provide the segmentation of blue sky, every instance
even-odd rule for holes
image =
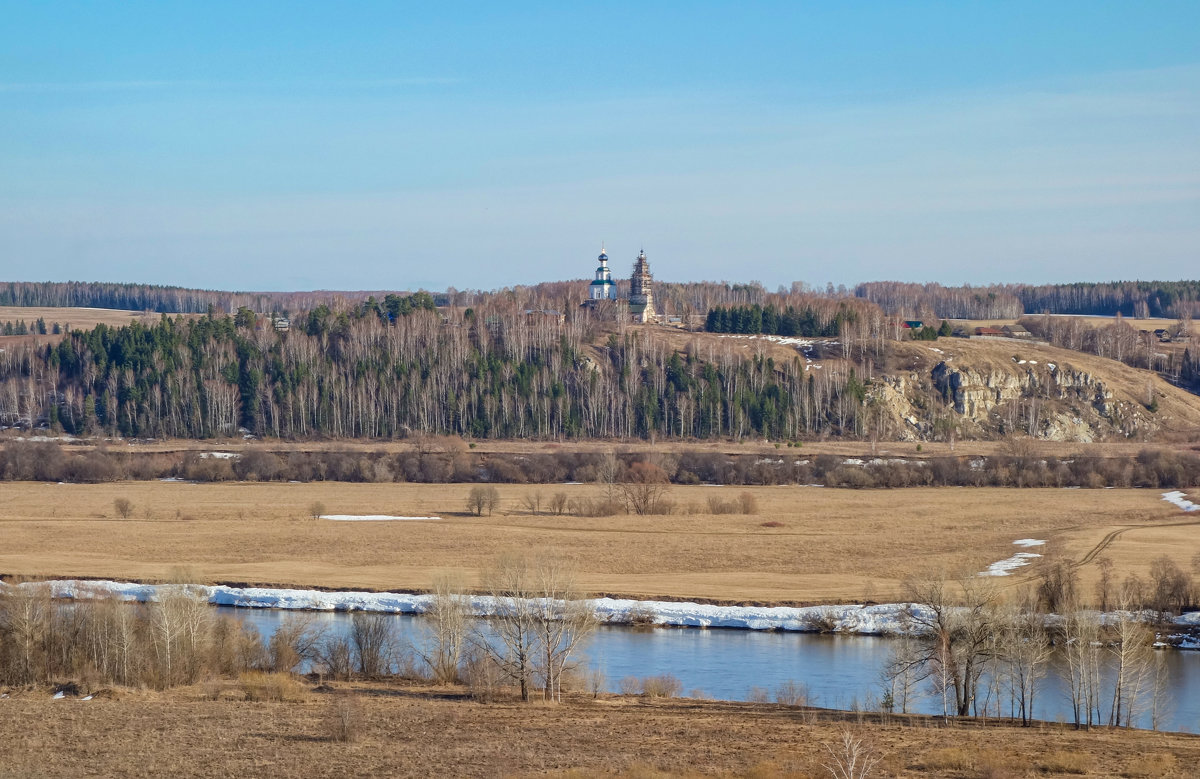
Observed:
[[[806,3],[322,3],[10,3],[0,2],[0,279],[137,281],[228,289],[484,288],[589,275],[602,239],[622,274],[642,245],[662,279],[834,283],[881,279],[967,283],[1197,277],[1200,258],[1200,2]]]

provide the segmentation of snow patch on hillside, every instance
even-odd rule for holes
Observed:
[[[1026,566],[1033,560],[1042,556],[1036,553],[1024,552],[1018,552],[1013,556],[991,564],[988,569],[977,575],[982,576],[1007,576],[1015,569]],[[1046,541],[1041,539],[1026,538],[1013,541],[1014,545],[1026,548],[1045,545]]]

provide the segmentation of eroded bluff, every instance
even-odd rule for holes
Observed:
[[[891,435],[902,440],[934,440],[955,436],[965,438],[991,438],[1017,433],[1052,440],[1088,442],[1101,439],[1140,437],[1157,431],[1159,422],[1149,410],[1138,403],[1117,399],[1105,383],[1091,374],[1065,365],[1031,363],[1021,360],[1008,367],[977,367],[939,362],[930,370],[887,375],[872,389],[872,401],[884,409],[883,419]]]

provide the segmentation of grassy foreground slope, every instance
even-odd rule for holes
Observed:
[[[927,718],[893,718],[889,724],[859,724],[847,714],[810,713],[778,705],[685,700],[582,699],[555,706],[469,702],[453,689],[420,689],[364,684],[355,686],[355,741],[343,743],[330,740],[334,694],[307,689],[281,702],[244,702],[232,681],[226,688],[182,689],[166,694],[123,692],[119,700],[52,700],[44,690],[0,701],[0,743],[6,745],[0,775],[29,777],[102,775],[115,777],[304,776],[602,776],[652,777],[683,776],[825,777],[830,757],[825,745],[836,745],[847,728],[881,759],[873,776],[918,777],[1013,777],[1074,775],[1140,777],[1189,776],[1200,759],[1200,738],[1192,735],[1102,730],[1086,733],[1051,724],[1030,728],[964,723],[947,730]]]
[[[918,488],[899,490],[837,490],[811,487],[673,487],[669,496],[684,513],[667,516],[578,517],[530,514],[523,505],[528,495],[562,493],[573,499],[601,496],[597,485],[499,485],[501,504],[494,516],[467,514],[468,484],[225,483],[215,484],[127,482],[97,485],[0,483],[0,573],[8,575],[162,580],[180,565],[211,581],[349,589],[427,590],[439,571],[456,570],[470,583],[502,553],[554,552],[575,563],[581,585],[590,591],[642,598],[707,599],[720,602],[792,602],[882,600],[900,595],[902,580],[932,571],[972,574],[1019,551],[1012,541],[1025,538],[1046,539],[1042,552],[1079,561],[1101,545],[1103,553],[1081,568],[1086,591],[1099,556],[1113,558],[1117,572],[1145,572],[1153,558],[1167,553],[1185,570],[1200,547],[1200,517],[1184,514],[1153,490]],[[338,522],[311,518],[313,503],[322,503],[326,513],[443,517],[438,522]],[[731,499],[750,491],[760,508],[756,514],[708,514],[708,498]],[[133,503],[129,518],[121,518],[113,506],[118,497]],[[999,582],[1009,587],[1024,577],[1014,575]]]

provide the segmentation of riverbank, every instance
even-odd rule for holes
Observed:
[[[846,730],[880,759],[877,774],[900,777],[1033,776],[1076,774],[1135,777],[1185,775],[1200,762],[1200,736],[1104,729],[1082,732],[1048,722],[1025,728],[994,722],[954,721],[951,734],[936,718],[847,714],[767,704],[615,696],[571,697],[562,705],[522,704],[507,700],[486,704],[470,701],[461,688],[375,683],[318,686],[300,681],[279,700],[247,701],[243,683],[230,680],[160,693],[115,689],[115,698],[53,700],[48,689],[25,691],[0,700],[0,742],[6,745],[0,775],[44,777],[98,775],[118,777],[297,776],[571,776],[822,776]],[[348,720],[353,741],[334,741],[335,724]]]
[[[686,602],[643,601],[608,598],[591,599],[598,617],[604,623],[672,627],[717,628],[885,636],[902,635],[910,630],[905,615],[926,608],[912,603],[892,603],[871,605],[851,604],[797,607],[724,606]],[[350,612],[355,611],[417,615],[426,612],[434,596],[423,594],[215,586],[188,584],[189,590],[206,598],[214,606],[292,611]],[[115,596],[130,602],[145,602],[157,599],[160,588],[174,586],[110,581],[51,580],[44,583],[58,599]],[[1172,619],[1173,632],[1162,633],[1158,646],[1200,650],[1200,612],[1193,612]],[[489,596],[473,596],[468,599],[473,616],[486,617],[492,615],[496,607]],[[1047,615],[1048,623],[1058,619],[1057,615]],[[1101,614],[1102,622],[1114,615]]]

